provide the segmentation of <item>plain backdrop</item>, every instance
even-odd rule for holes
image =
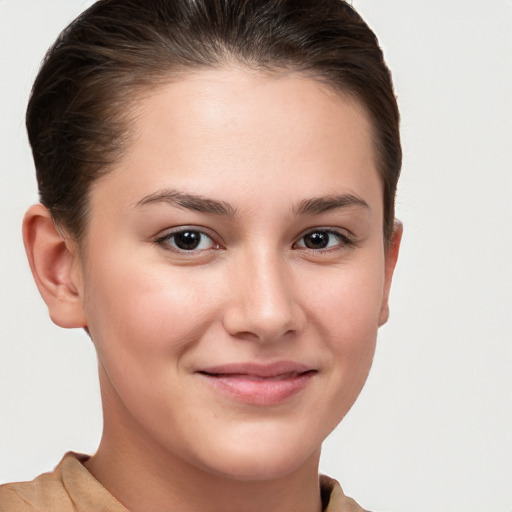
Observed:
[[[402,115],[404,163],[398,198],[398,214],[405,226],[403,246],[393,289],[390,322],[381,330],[374,366],[364,392],[345,420],[325,443],[321,471],[338,478],[346,491],[367,508],[381,512],[512,512],[512,6],[511,0],[354,0],[354,5],[377,33],[393,75]],[[0,0],[0,482],[29,479],[54,467],[66,450],[94,453],[101,434],[101,413],[94,348],[81,331],[64,331],[52,325],[30,275],[21,241],[20,226],[24,210],[37,199],[35,177],[23,121],[29,89],[45,51],[65,25],[92,2],[84,0]]]

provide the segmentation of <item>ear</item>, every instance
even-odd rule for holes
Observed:
[[[48,210],[41,204],[36,204],[29,208],[23,220],[23,237],[25,248],[32,273],[40,294],[47,305],[51,319],[55,324],[65,328],[86,327],[86,318],[84,313],[83,302],[81,271],[81,264],[76,245],[70,240],[64,237],[55,225]]]
[[[385,269],[384,292],[379,319],[379,327],[386,323],[389,317],[389,296],[393,274],[398,257],[401,240],[403,232],[403,224],[399,221],[395,221],[393,232],[385,253]]]

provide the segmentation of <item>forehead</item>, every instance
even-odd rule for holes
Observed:
[[[111,172],[98,182],[98,190],[103,186],[102,182],[116,181],[118,185],[122,183],[132,202],[136,202],[144,195],[166,186],[235,203],[240,202],[253,189],[264,189],[284,198],[295,189],[298,196],[313,197],[344,192],[379,191],[375,200],[380,201],[380,186],[375,164],[372,129],[364,108],[350,96],[342,94],[316,80],[295,74],[272,76],[232,68],[201,71],[154,89],[136,102],[131,131],[131,139],[122,158]]]

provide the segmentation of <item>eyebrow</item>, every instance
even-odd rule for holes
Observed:
[[[202,196],[193,194],[180,192],[176,190],[168,189],[164,189],[146,196],[134,205],[138,207],[156,203],[165,203],[175,207],[191,210],[201,213],[232,217],[236,215],[236,209],[227,202],[206,198]],[[302,201],[293,210],[295,215],[316,215],[339,209],[355,206],[361,207],[365,209],[369,209],[368,204],[361,198],[352,194],[343,194],[306,199]]]
[[[351,194],[342,194],[323,197],[313,198],[301,201],[298,206],[294,209],[294,213],[298,215],[317,215],[339,209],[355,206],[361,207],[368,210],[369,206],[368,203],[358,196]]]
[[[236,209],[229,204],[223,201],[219,201],[202,197],[202,196],[167,189],[156,192],[145,197],[136,203],[136,207],[157,203],[166,203],[172,206],[195,211],[201,213],[232,217],[236,214]]]

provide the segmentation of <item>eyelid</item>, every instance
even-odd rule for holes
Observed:
[[[193,225],[182,225],[171,228],[162,231],[154,237],[153,243],[156,245],[161,247],[165,250],[179,254],[186,254],[190,256],[198,255],[206,253],[212,250],[217,250],[223,248],[223,244],[218,241],[220,238],[218,235],[213,233],[208,229],[201,226]],[[197,232],[211,240],[214,245],[215,246],[207,249],[191,250],[185,250],[177,248],[166,242],[168,240],[173,236],[188,231],[192,231]]]
[[[203,226],[191,225],[182,225],[171,228],[162,231],[154,237],[153,242],[156,245],[161,247],[165,250],[179,254],[186,254],[190,256],[198,256],[214,250],[224,249],[225,245],[221,238],[218,234]],[[304,230],[292,245],[292,249],[297,249],[318,254],[346,250],[353,247],[357,247],[359,243],[354,234],[345,228],[329,226],[315,226]],[[212,241],[213,247],[205,249],[195,249],[187,250],[176,247],[167,242],[172,236],[186,231],[195,231],[208,238]],[[299,241],[309,234],[316,232],[324,232],[336,237],[340,241],[334,247],[318,248],[309,248],[305,246],[298,246]]]
[[[295,247],[299,241],[309,234],[317,232],[325,232],[335,236],[340,240],[340,243],[333,247],[314,249],[303,246],[300,246],[299,249],[317,253],[341,250],[358,246],[358,241],[353,233],[346,229],[332,226],[319,226],[310,228],[302,232],[301,234],[296,240],[293,245]]]

